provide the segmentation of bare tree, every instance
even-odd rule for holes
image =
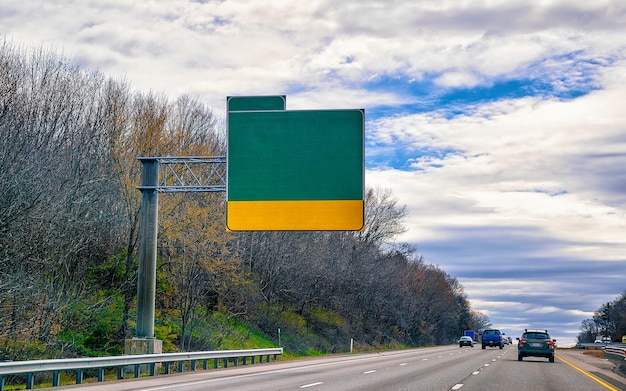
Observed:
[[[358,232],[357,237],[361,240],[379,246],[388,245],[398,236],[406,231],[407,227],[403,224],[407,214],[406,206],[398,205],[398,200],[394,198],[390,189],[374,188],[370,188],[366,190],[365,201],[365,228],[363,232]]]
[[[109,212],[115,203],[102,191],[112,183],[107,167],[108,161],[107,137],[99,108],[103,77],[96,73],[87,73],[69,65],[52,54],[41,50],[33,52],[30,58],[5,43],[1,48],[3,88],[0,106],[0,152],[2,156],[0,174],[0,250],[2,267],[11,293],[2,297],[14,297],[8,330],[14,337],[47,343],[63,322],[63,309],[84,292],[84,278],[86,270],[104,259],[117,230],[115,215]],[[33,284],[22,284],[23,280],[32,280]]]

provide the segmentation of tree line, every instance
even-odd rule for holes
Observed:
[[[594,314],[592,318],[585,319],[581,322],[580,331],[578,338],[578,343],[591,343],[601,336],[610,338],[614,342],[621,342],[623,336],[626,336],[626,291],[612,301],[602,304]]]
[[[0,358],[13,360],[34,357],[58,357],[120,353],[125,339],[134,336],[138,231],[139,224],[141,167],[137,156],[211,156],[226,155],[225,129],[217,116],[195,97],[184,95],[173,100],[159,93],[134,91],[130,84],[81,67],[45,48],[29,51],[6,40],[0,43]],[[490,323],[485,315],[472,310],[460,282],[438,267],[425,263],[413,246],[395,241],[405,229],[406,210],[387,189],[367,188],[364,232],[226,232],[224,219],[225,201],[223,194],[167,194],[159,199],[158,274],[155,331],[167,350],[239,348],[227,337],[237,333],[240,341],[250,337],[250,330],[274,339],[277,329],[283,329],[284,346],[297,352],[346,350],[346,341],[353,337],[361,347],[410,346],[453,342],[466,328],[481,329]],[[235,331],[238,324],[247,324],[248,333]]]

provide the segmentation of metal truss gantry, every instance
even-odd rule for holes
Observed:
[[[154,339],[154,329],[156,277],[157,243],[158,219],[158,193],[203,192],[226,192],[226,156],[191,157],[138,157],[142,164],[141,186],[136,187],[142,192],[138,253],[139,260],[138,273],[137,315],[136,334],[137,339]],[[164,168],[160,176],[160,167]]]
[[[157,181],[156,191],[163,193],[190,192],[226,192],[226,156],[190,156],[188,157],[142,157],[138,158],[144,165],[157,163],[161,179]],[[139,190],[147,190],[142,181],[142,186],[138,187]]]

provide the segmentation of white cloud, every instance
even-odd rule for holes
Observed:
[[[450,204],[462,207],[465,216],[482,215],[475,224],[514,224],[516,220],[542,227],[552,235],[581,242],[599,239],[588,234],[601,226],[610,227],[605,237],[608,241],[625,245],[626,241],[619,233],[626,231],[626,215],[623,210],[624,198],[620,199],[621,194],[612,194],[610,188],[590,187],[588,183],[609,183],[615,178],[613,172],[602,172],[603,165],[591,157],[598,155],[626,154],[626,112],[621,108],[626,88],[616,89],[614,85],[610,91],[599,91],[578,99],[566,102],[526,99],[516,102],[501,102],[479,109],[476,116],[461,116],[449,119],[428,114],[384,119],[377,124],[373,139],[380,144],[393,144],[416,150],[430,149],[445,151],[439,155],[418,157],[411,166],[418,171],[380,170],[368,172],[369,181],[391,187],[416,216],[427,216],[418,223],[423,226],[431,215],[436,227],[450,215],[458,222],[460,210]],[[417,230],[412,230],[413,240],[418,241]],[[448,154],[445,150],[457,151]]]
[[[481,80],[474,75],[470,73],[466,72],[460,72],[456,71],[454,72],[449,72],[442,75],[435,79],[435,83],[447,87],[474,87],[481,84]]]

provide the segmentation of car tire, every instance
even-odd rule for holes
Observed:
[[[503,349],[503,345],[502,344],[498,347],[501,349]]]
[[[518,353],[518,361],[522,361],[523,359],[523,355],[520,353]]]
[[[486,349],[486,345],[484,344],[482,344],[482,348],[483,350]]]
[[[554,355],[553,355],[549,357],[549,362],[553,363],[555,360],[555,359]]]
[[[464,346],[460,344],[459,343],[459,347],[462,348]]]

